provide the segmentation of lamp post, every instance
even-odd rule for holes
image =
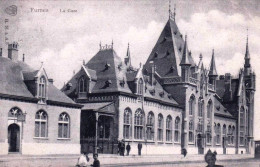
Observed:
[[[97,148],[98,132],[98,115],[99,117],[97,110],[95,114],[96,118],[96,123],[95,136],[95,144],[94,148],[95,146],[94,153],[95,154],[97,154],[98,153]]]
[[[103,142],[104,144],[103,138],[104,140],[104,131],[103,133],[104,126],[103,128],[102,123],[99,128],[100,128],[100,132],[102,139],[102,154],[103,152],[104,145]]]

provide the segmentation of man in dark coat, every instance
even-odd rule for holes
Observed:
[[[121,155],[121,141],[118,141],[118,154]]]
[[[121,156],[124,156],[125,150],[125,143],[123,139],[122,141],[121,144],[122,142],[121,147]]]
[[[127,155],[128,157],[131,149],[131,147],[128,141],[128,145],[126,147],[127,153]]]
[[[138,146],[138,155],[142,156],[141,155],[142,145],[139,141]]]

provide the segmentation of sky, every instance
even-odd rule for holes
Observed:
[[[34,68],[39,69],[42,61],[49,78],[53,78],[55,85],[59,88],[72,77],[74,71],[77,72],[84,60],[86,62],[92,58],[99,50],[99,44],[105,45],[114,42],[114,48],[118,55],[123,59],[126,54],[128,42],[130,45],[130,50],[133,66],[138,67],[140,62],[144,64],[156,42],[168,19],[169,1],[167,0],[160,1],[152,0],[91,1],[9,1],[0,0],[0,45],[3,49],[3,55],[7,56],[7,46],[5,42],[5,37],[8,37],[8,42],[19,41],[19,57],[22,61],[22,54],[25,54],[25,62]],[[188,35],[188,45],[196,62],[199,62],[199,54],[202,53],[203,57],[204,66],[208,67],[211,59],[212,49],[215,49],[215,57],[218,74],[231,73],[234,77],[238,75],[239,69],[243,67],[247,33],[248,28],[249,48],[251,59],[251,64],[256,74],[257,79],[255,99],[255,135],[256,139],[260,139],[260,132],[256,132],[260,127],[260,112],[256,109],[260,108],[260,71],[256,68],[260,66],[260,0],[255,0],[171,0],[171,11],[176,3],[176,21],[181,33]],[[4,10],[11,5],[16,5],[18,10],[16,16],[10,16]],[[9,23],[5,23],[5,19],[9,19]],[[67,12],[72,10],[78,12]],[[48,12],[38,12],[43,10]],[[4,29],[8,25],[8,30]]]

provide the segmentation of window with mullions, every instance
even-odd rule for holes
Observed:
[[[172,141],[172,118],[169,114],[169,116],[167,116],[166,123],[166,141]]]
[[[144,123],[144,114],[141,109],[137,109],[136,113],[135,111],[134,127],[134,138],[137,139],[143,139],[143,135]]]
[[[58,126],[58,138],[70,138],[70,119],[68,114],[66,113],[61,113],[59,117]]]
[[[235,130],[235,126],[233,126],[232,129],[231,144],[233,145],[234,144],[236,139],[235,138],[235,132],[236,134]]]
[[[158,141],[163,141],[163,118],[162,114],[159,114],[158,117],[158,139],[157,137]]]
[[[232,130],[231,125],[229,125],[228,128],[228,135],[227,133],[228,137],[228,144],[231,144]]]
[[[129,139],[131,136],[131,132],[132,116],[132,111],[128,108],[126,108],[124,112],[124,127],[123,134],[125,139]]]
[[[45,103],[46,101],[46,80],[44,76],[43,76],[40,78],[39,87],[38,91],[39,89],[38,96],[40,100],[40,102]]]
[[[142,95],[143,93],[143,80],[141,79],[139,79],[138,82],[137,90],[137,94]]]
[[[180,122],[180,118],[178,117],[176,117],[175,121],[175,125],[174,140],[175,142],[179,142],[180,140],[180,129],[181,127]]]
[[[189,102],[189,114],[191,117],[194,113],[195,109],[195,97],[193,96],[191,96]]]
[[[82,76],[79,80],[79,92],[82,93],[86,93],[88,89],[88,83],[87,78],[83,76],[83,78]]]
[[[48,132],[47,128],[48,124],[48,116],[46,112],[42,110],[41,110],[37,112],[35,116],[35,137],[48,137]]]
[[[189,142],[192,143],[194,142],[194,125],[192,119],[189,123]]]
[[[150,111],[147,118],[147,140],[154,140],[154,128],[153,130],[154,124],[154,115],[152,111]]]

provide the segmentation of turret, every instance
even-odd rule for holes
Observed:
[[[189,80],[189,73],[191,64],[188,57],[189,51],[188,53],[187,44],[187,35],[185,35],[185,40],[183,53],[182,58],[180,63],[181,69],[181,73],[182,79],[185,83],[186,82]]]
[[[212,51],[212,57],[210,65],[209,74],[208,73],[209,79],[209,83],[213,85],[215,90],[216,90],[216,80],[218,75],[217,73],[215,61],[214,54],[214,48]]]

